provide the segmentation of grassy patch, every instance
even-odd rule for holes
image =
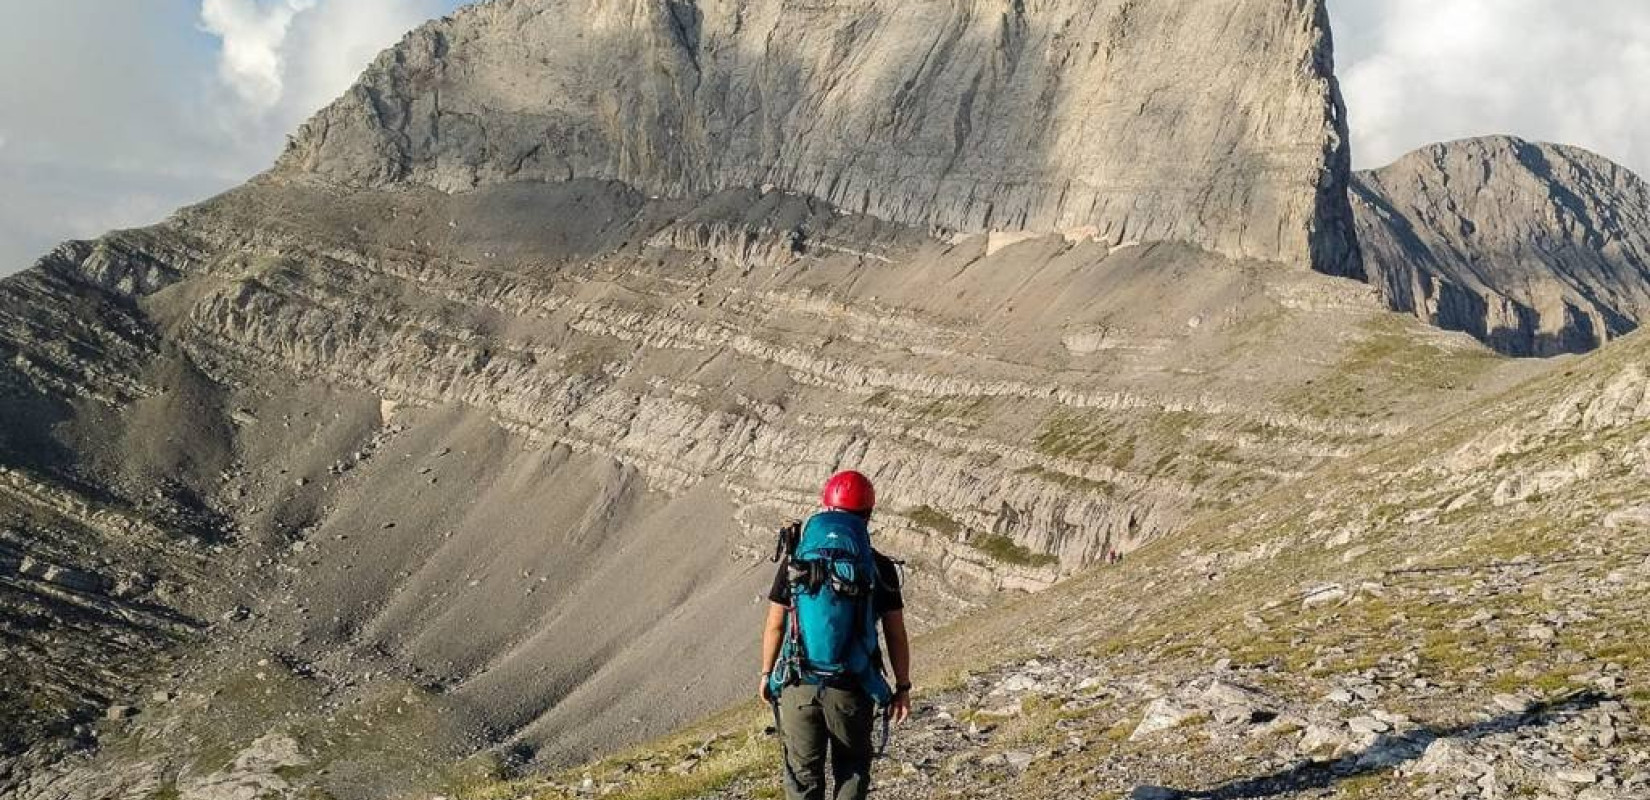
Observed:
[[[174,781],[169,781],[163,785],[152,794],[150,795],[149,800],[181,800],[181,794]]]
[[[1364,338],[1348,350],[1339,362],[1285,399],[1287,405],[1309,414],[1332,416],[1353,408],[1375,406],[1368,395],[1391,396],[1416,391],[1445,391],[1469,388],[1475,380],[1503,360],[1489,351],[1473,349],[1453,350],[1416,337],[1416,323],[1396,315],[1378,315],[1362,323]]]
[[[1032,466],[1017,469],[1016,473],[1036,477],[1063,487],[1077,491],[1110,495],[1115,494],[1115,488],[1112,484],[1051,470],[1041,467]]]
[[[905,512],[905,516],[918,526],[924,527],[947,536],[956,537],[963,529],[963,525],[953,518],[943,512],[926,505],[922,505]]]
[[[1346,778],[1339,785],[1339,796],[1348,800],[1363,800],[1386,796],[1386,777],[1380,774],[1370,774]]]
[[[581,787],[587,778],[601,797],[622,800],[678,800],[715,794],[734,784],[776,771],[780,756],[777,740],[765,735],[766,715],[759,720],[742,707],[722,713],[666,740],[641,747],[571,771],[510,782],[495,781],[485,775],[452,784],[452,796],[461,800],[573,800],[592,795]]]
[[[1145,419],[1131,423],[1124,423],[1115,418],[1097,421],[1085,415],[1069,412],[1057,412],[1047,417],[1033,439],[1035,450],[1046,455],[1106,464],[1118,469],[1128,469],[1135,463],[1143,448],[1149,450],[1162,439],[1175,446],[1184,440],[1186,429],[1196,422],[1197,415],[1187,412],[1154,413]],[[1143,443],[1138,436],[1142,433],[1153,440]]]
[[[1011,565],[1038,568],[1049,566],[1058,563],[1058,557],[1049,554],[1037,552],[1016,543],[1009,537],[997,534],[979,534],[969,540],[970,545],[994,560]]]

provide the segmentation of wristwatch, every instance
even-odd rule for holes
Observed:
[[[910,691],[913,688],[911,683],[897,683],[895,686],[896,693],[901,693]]]

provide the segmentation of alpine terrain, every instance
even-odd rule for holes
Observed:
[[[1590,153],[1499,138],[1443,145],[1355,176],[1325,10],[1319,0],[975,0],[945,4],[873,0],[490,0],[413,31],[299,132],[269,172],[152,227],[62,245],[0,288],[0,797],[36,800],[279,798],[776,797],[777,747],[749,696],[777,527],[813,510],[820,480],[851,467],[876,480],[875,543],[902,560],[918,670],[917,714],[877,767],[877,793],[895,797],[1643,797],[1650,793],[1644,599],[1650,587],[1650,344],[1632,331],[1647,305],[1646,184]]]

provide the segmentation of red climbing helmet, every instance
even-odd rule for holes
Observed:
[[[871,481],[864,475],[856,471],[843,471],[834,475],[825,483],[821,496],[821,502],[823,506],[830,509],[863,513],[871,511],[875,504],[875,494]]]

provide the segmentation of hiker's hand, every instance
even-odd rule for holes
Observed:
[[[765,703],[772,703],[774,699],[769,682],[769,677],[765,675],[761,678],[759,689],[759,697]]]
[[[911,701],[910,690],[904,690],[896,693],[893,698],[890,709],[890,720],[897,725],[903,724],[911,715]]]

